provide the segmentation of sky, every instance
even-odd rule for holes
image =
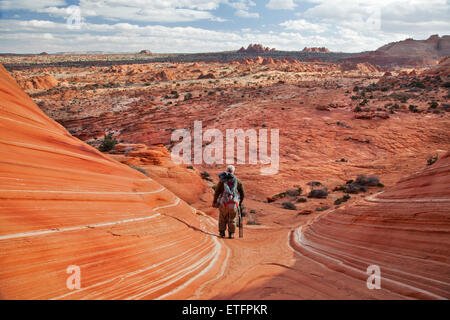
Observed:
[[[278,50],[297,51],[307,47],[326,47],[335,52],[357,52],[374,50],[390,42],[413,38],[418,40],[427,39],[431,34],[450,35],[450,0],[247,0],[163,0],[159,1],[129,0],[0,0],[0,52],[23,53],[90,51],[123,52],[138,52],[144,49],[157,53],[191,53],[236,50],[251,43],[259,43]]]

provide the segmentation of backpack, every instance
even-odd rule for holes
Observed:
[[[223,182],[224,190],[219,201],[220,205],[231,209],[238,207],[240,199],[239,194],[237,190],[237,178],[232,174],[228,172],[221,172],[219,176],[220,181]]]

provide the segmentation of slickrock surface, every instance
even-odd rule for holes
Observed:
[[[229,251],[207,230],[215,230],[215,222],[195,210],[158,183],[124,164],[114,161],[70,135],[64,128],[46,116],[18,86],[2,67],[0,73],[1,100],[0,124],[0,297],[6,299],[125,299],[188,298],[201,294],[203,285],[219,276]],[[81,290],[71,291],[66,287],[67,269],[71,264],[81,268]]]
[[[310,258],[321,262],[332,269],[357,278],[366,279],[368,274],[361,272],[370,265],[377,265],[381,268],[382,286],[389,290],[410,298],[435,299],[450,299],[450,153],[447,153],[441,160],[428,168],[400,181],[397,185],[385,192],[368,198],[366,202],[333,211],[316,219],[291,234],[291,242],[297,250]]]

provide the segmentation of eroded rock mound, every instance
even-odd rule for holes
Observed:
[[[18,83],[22,89],[26,90],[29,89],[34,89],[45,90],[53,88],[57,86],[58,86],[58,82],[52,75],[48,74],[41,76],[36,76],[29,79],[18,79]]]
[[[343,62],[345,63],[341,63],[341,70],[344,71],[348,71],[355,70],[364,72],[369,73],[373,73],[380,72],[380,71],[377,67],[367,62],[361,63]]]
[[[322,216],[303,230],[298,229],[291,239],[294,246],[305,255],[317,260],[336,270],[365,281],[367,277],[366,269],[370,266],[380,267],[381,275],[381,287],[409,298],[436,299],[450,299],[450,271],[448,267],[450,254],[450,160],[450,153],[446,153],[440,161],[418,173],[400,181],[397,185],[378,195],[368,198],[366,204],[332,211]]]
[[[132,167],[113,160],[92,147],[73,137],[60,125],[46,116],[12,79],[4,68],[0,66],[0,82],[2,107],[0,111],[0,149],[2,185],[0,189],[0,293],[1,299],[182,299],[199,297],[207,281],[215,279],[223,266],[228,250],[211,233],[215,224],[209,217],[191,207],[166,188]],[[81,290],[71,290],[67,285],[68,270],[73,273],[77,269],[81,274]],[[140,155],[139,149],[128,156],[135,158],[158,159],[162,152],[151,150]]]

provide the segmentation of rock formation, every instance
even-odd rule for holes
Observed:
[[[380,70],[376,67],[371,64],[366,62],[362,63],[355,63],[349,62],[345,62],[340,64],[342,72],[343,71],[347,71],[354,70],[370,73],[380,72]]]
[[[238,53],[264,53],[273,51],[277,50],[274,48],[264,47],[263,45],[259,44],[251,44],[245,49],[244,47],[240,47],[242,48],[238,50]]]
[[[322,216],[307,226],[296,230],[291,236],[291,241],[294,247],[306,256],[322,263],[335,270],[364,281],[369,277],[365,271],[369,266],[378,266],[381,271],[381,285],[385,288],[406,297],[424,299],[450,299],[450,268],[448,268],[450,253],[450,153],[447,153],[436,163],[426,169],[400,181],[397,185],[387,191],[368,198],[365,204],[336,210]]]
[[[407,39],[403,41],[390,43],[381,47],[375,51],[357,54],[345,60],[356,62],[367,62],[385,67],[402,66],[411,66],[434,65],[441,59],[446,56],[450,55],[450,36],[446,35],[441,37],[434,35],[425,40],[419,40]]]
[[[324,53],[328,53],[331,51],[328,48],[324,47],[306,47],[301,51],[304,52],[309,52],[320,53],[318,52]]]
[[[27,79],[18,79],[18,83],[22,89],[26,90],[29,89],[37,89],[41,90],[54,88],[54,87],[58,86],[58,82],[52,75],[48,74],[47,74],[43,76],[37,76]]]
[[[229,250],[208,232],[215,224],[210,218],[195,210],[158,183],[128,166],[115,161],[70,135],[64,128],[46,116],[1,67],[0,80],[2,107],[0,111],[0,152],[1,156],[0,225],[0,296],[4,299],[153,299],[198,297],[205,285],[219,275]],[[78,267],[81,275],[81,289],[75,290],[67,285],[67,279]]]

